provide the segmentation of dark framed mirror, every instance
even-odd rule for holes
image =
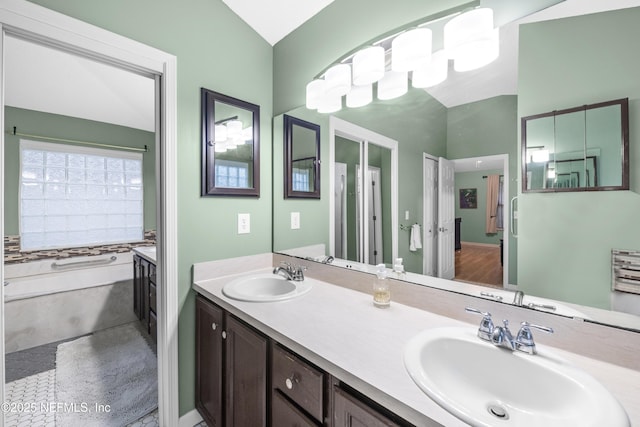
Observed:
[[[285,173],[284,186],[284,198],[320,198],[320,126],[289,115],[284,115],[284,169]]]
[[[557,192],[580,191],[629,190],[629,123],[628,98],[610,101],[524,117],[521,122],[522,144],[522,192]]]
[[[202,137],[201,196],[248,196],[259,197],[260,191],[259,149],[260,145],[260,106],[203,88],[201,88],[201,113]]]

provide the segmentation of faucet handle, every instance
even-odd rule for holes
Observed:
[[[482,315],[483,317],[480,323],[477,334],[479,338],[490,342],[492,337],[494,326],[490,313],[481,311],[475,308],[471,307],[466,307],[465,310],[471,313]]]
[[[554,331],[551,327],[547,327],[530,323],[523,320],[521,323],[521,327],[517,335],[516,340],[516,350],[522,351],[529,354],[536,354],[536,348],[533,336],[531,329],[532,328],[548,333],[554,333]]]

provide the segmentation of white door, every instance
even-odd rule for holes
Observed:
[[[335,165],[334,194],[335,208],[334,216],[335,244],[335,257],[347,259],[347,219],[346,215],[347,209],[347,164],[336,162]]]
[[[453,279],[455,275],[455,206],[454,192],[455,175],[454,162],[440,157],[438,164],[438,264],[438,277],[448,279]]]
[[[431,276],[437,276],[437,255],[438,251],[437,214],[437,161],[425,156],[423,168],[424,193],[423,220],[423,274]]]

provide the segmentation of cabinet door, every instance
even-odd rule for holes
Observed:
[[[202,416],[210,427],[222,427],[223,389],[223,364],[222,360],[223,352],[223,341],[222,337],[223,325],[223,310],[208,302],[199,295],[196,300],[196,407]]]
[[[278,391],[274,391],[272,395],[272,427],[317,427],[319,424],[311,420],[299,410],[291,403]]]
[[[225,426],[230,427],[246,426],[257,427],[266,426],[267,422],[267,339],[243,324],[232,316],[226,316],[226,335],[225,352],[226,356],[225,401]]]
[[[369,406],[338,388],[334,388],[334,427],[395,427],[399,425],[390,420]]]
[[[142,318],[141,304],[142,296],[142,274],[140,260],[142,259],[138,256],[134,254],[133,261],[133,309],[138,319]]]

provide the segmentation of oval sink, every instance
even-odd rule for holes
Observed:
[[[590,426],[629,427],[630,423],[626,412],[617,400],[595,379],[585,372],[542,350],[535,355],[509,351],[479,339],[472,328],[434,328],[419,334],[409,341],[404,351],[405,367],[414,381],[426,394],[447,411],[473,426],[543,426],[547,427]]]
[[[299,296],[307,292],[311,289],[311,285],[307,280],[299,282],[286,280],[284,277],[273,274],[266,273],[241,277],[234,280],[225,285],[222,290],[223,294],[230,298],[238,300],[256,302],[268,302],[285,300]]]

